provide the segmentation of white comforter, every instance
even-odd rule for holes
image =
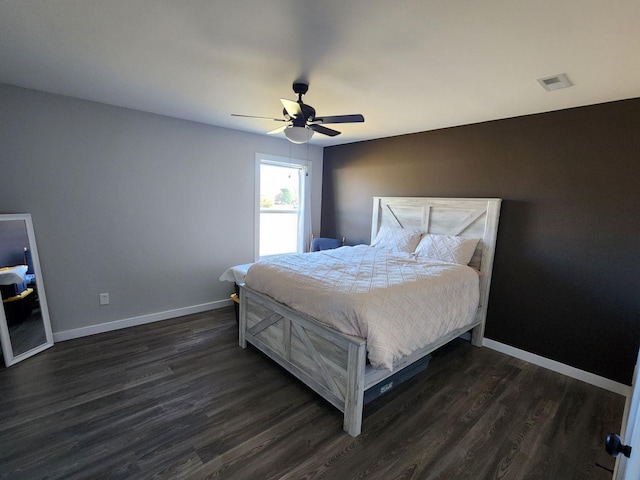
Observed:
[[[367,339],[368,359],[374,367],[392,370],[395,361],[433,342],[443,335],[473,322],[479,302],[479,288],[478,273],[470,267],[434,261],[418,261],[408,254],[388,252],[377,248],[362,245],[318,252],[284,256],[258,262],[249,269],[246,276],[246,285],[339,331]]]
[[[28,270],[28,266],[24,265],[19,265],[12,267],[6,267],[0,270],[0,285],[9,285],[23,283],[25,280],[25,275]]]

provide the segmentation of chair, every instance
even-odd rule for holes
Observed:
[[[340,239],[320,237],[314,237],[312,234],[311,248],[311,252],[317,252],[317,251],[333,249],[338,248],[345,245],[345,236]]]

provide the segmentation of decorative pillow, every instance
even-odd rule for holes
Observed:
[[[450,263],[455,263],[463,265],[468,265],[472,258],[479,240],[478,238],[469,238],[446,235],[425,234],[416,248],[415,252],[418,258],[428,258],[442,261]]]
[[[414,252],[424,232],[417,230],[386,226],[382,226],[379,230],[371,246],[383,249],[390,251],[412,253]]]

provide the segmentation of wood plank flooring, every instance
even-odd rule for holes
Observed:
[[[64,342],[13,367],[0,370],[0,478],[7,479],[363,479],[610,479],[615,460],[604,453],[604,435],[619,431],[624,403],[624,397],[460,340],[436,352],[427,370],[366,406],[362,435],[354,439],[342,431],[342,414],[256,351],[237,346],[237,328],[232,308],[218,310]]]

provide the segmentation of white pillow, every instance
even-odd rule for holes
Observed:
[[[415,250],[423,234],[423,231],[387,226],[381,226],[371,246],[395,252],[400,252],[413,253]]]
[[[463,265],[468,265],[472,258],[479,240],[478,238],[468,238],[455,236],[443,235],[425,234],[416,248],[415,252],[418,258],[428,258],[442,261],[450,263],[455,263]]]

